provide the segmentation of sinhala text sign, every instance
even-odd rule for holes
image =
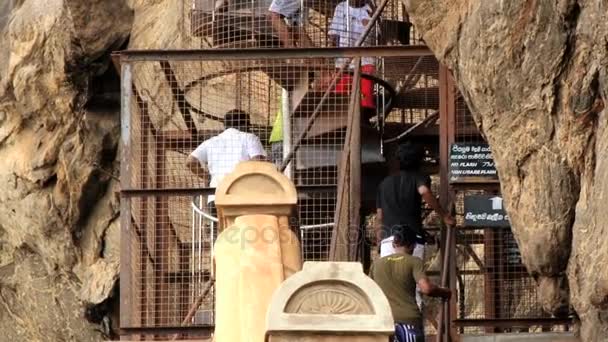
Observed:
[[[510,224],[508,216],[504,209],[502,197],[494,195],[470,195],[464,197],[464,214],[465,226],[474,227],[510,227]]]
[[[482,183],[491,183],[498,182],[498,178],[490,148],[487,144],[452,144],[450,150],[449,170],[450,174],[449,179],[450,183],[465,183],[469,182]]]

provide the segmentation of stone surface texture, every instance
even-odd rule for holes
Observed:
[[[608,94],[608,3],[604,0],[459,0],[451,1],[429,0],[403,0],[415,26],[421,31],[424,39],[440,60],[450,68],[480,128],[491,146],[501,181],[502,191],[524,262],[538,281],[545,310],[561,314],[571,305],[580,318],[582,341],[608,341],[608,272],[603,271],[608,261],[608,245],[604,242],[607,232],[608,212],[604,208],[608,191],[608,117],[604,107]]]
[[[110,314],[108,298],[114,296],[115,284],[118,278],[119,242],[116,153],[119,130],[118,105],[98,106],[93,99],[112,93],[102,87],[104,77],[111,74],[109,52],[122,46],[129,37],[133,20],[133,10],[125,0],[51,0],[42,2],[34,0],[6,0],[0,4],[0,170],[0,329],[3,341],[97,341],[110,332],[99,324],[105,320],[107,326],[117,319]],[[85,310],[92,305],[96,310]]]
[[[302,270],[286,280],[274,294],[266,319],[266,335],[269,342],[306,341],[332,341],[385,342],[394,331],[394,323],[389,303],[379,286],[370,278],[363,273],[362,265],[357,262],[306,262]]]

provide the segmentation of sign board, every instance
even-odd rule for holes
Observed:
[[[460,182],[465,183],[469,182],[484,183],[493,183],[498,182],[498,178],[490,148],[487,144],[452,144],[450,148],[449,170],[450,174],[449,179],[450,183],[456,183]]]
[[[471,195],[464,198],[464,222],[466,226],[475,227],[510,227],[508,216],[504,209],[502,197],[490,195]]]

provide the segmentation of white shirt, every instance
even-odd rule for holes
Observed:
[[[333,18],[327,35],[338,36],[338,47],[354,47],[357,41],[362,35],[370,21],[373,11],[369,4],[359,8],[349,6],[347,1],[343,1],[338,4],[335,9]],[[371,57],[364,57],[360,59],[362,65],[375,65],[375,58]],[[371,31],[366,40],[362,45],[369,46],[374,36],[374,31]],[[336,61],[336,67],[338,68],[349,59],[347,58],[338,58]],[[355,68],[352,63],[349,68]],[[348,19],[350,16],[350,23]]]
[[[205,141],[196,148],[190,155],[197,159],[203,167],[205,163],[211,176],[209,187],[216,188],[224,176],[232,172],[238,163],[249,160],[257,156],[266,156],[266,153],[258,137],[254,134],[242,132],[233,128],[229,128],[220,134]],[[208,197],[208,202],[213,201],[215,196],[212,195]]]

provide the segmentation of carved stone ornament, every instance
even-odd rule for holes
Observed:
[[[255,214],[260,214],[289,217],[293,215],[294,208],[297,203],[297,193],[294,185],[285,175],[278,171],[275,165],[269,162],[253,161],[246,161],[238,164],[233,172],[225,176],[216,190],[215,204],[217,208],[220,231],[232,225],[236,216]]]
[[[266,341],[273,341],[340,341],[355,337],[357,341],[385,341],[394,332],[394,324],[388,300],[373,280],[365,275],[360,263],[344,262],[305,262],[303,270],[287,279],[273,295],[267,318]]]

